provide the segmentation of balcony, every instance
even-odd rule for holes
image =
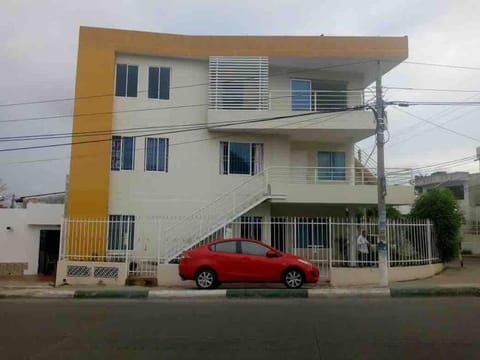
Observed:
[[[375,175],[376,169],[368,169],[364,167],[270,167],[265,171],[266,181],[270,186],[272,195],[280,194],[285,195],[285,200],[274,200],[280,202],[305,203],[344,204],[374,204],[377,200],[377,179]],[[408,169],[393,169],[386,169],[387,195],[387,204],[397,205],[404,204],[412,204],[414,197],[413,186],[410,185],[412,178],[412,171]]]
[[[264,133],[287,134],[297,136],[299,140],[309,140],[309,136],[319,136],[318,131],[332,140],[341,141],[348,139],[358,141],[373,134],[375,129],[374,117],[369,111],[365,111],[363,106],[366,102],[364,91],[351,90],[272,90],[261,94],[257,91],[245,92],[240,92],[236,89],[229,89],[220,93],[210,94],[210,100],[208,114],[208,123],[211,131],[260,131]],[[274,118],[270,121],[263,121],[267,118]]]

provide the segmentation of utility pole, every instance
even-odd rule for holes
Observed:
[[[379,230],[377,247],[378,251],[379,282],[379,286],[386,287],[388,286],[388,263],[386,235],[386,206],[385,202],[386,192],[386,183],[384,161],[384,133],[386,125],[384,115],[384,107],[382,89],[382,74],[380,61],[377,61],[376,95],[376,109],[375,113],[376,119],[376,134],[377,156],[377,182],[378,204],[378,226]]]

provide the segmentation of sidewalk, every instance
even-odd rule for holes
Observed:
[[[464,267],[462,268],[458,259],[447,264],[444,271],[437,275],[430,278],[418,280],[399,282],[393,283],[389,286],[392,288],[403,288],[426,287],[480,287],[480,256],[466,256],[464,259]]]
[[[335,288],[323,283],[312,285],[308,285],[301,289],[295,290],[285,289],[282,284],[230,284],[222,286],[218,289],[206,291],[197,290],[193,282],[185,282],[185,286],[172,288],[129,286],[116,287],[96,286],[68,286],[53,287],[53,281],[47,277],[28,276],[20,277],[0,277],[0,298],[161,298],[218,298],[233,297],[237,298],[266,297],[378,297],[433,296],[480,296],[480,257],[464,257],[464,267],[462,268],[458,260],[448,264],[443,272],[431,278],[419,280],[391,283],[389,288],[379,288],[372,286]]]

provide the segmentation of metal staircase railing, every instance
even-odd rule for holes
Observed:
[[[355,157],[359,162],[364,167],[369,169],[373,176],[377,177],[376,176],[377,163],[375,159],[375,155],[374,153],[370,155],[363,150],[357,145],[355,145]]]
[[[255,175],[228,192],[222,195],[215,200],[168,228],[162,235],[161,242],[163,245],[163,258],[167,263],[177,257],[181,252],[194,246],[210,235],[214,233],[243,214],[270,197],[270,190],[263,172]]]

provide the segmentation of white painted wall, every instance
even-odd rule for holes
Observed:
[[[63,205],[53,204],[28,204],[26,209],[0,209],[0,263],[28,263],[25,274],[36,274],[38,269],[40,230],[46,230],[59,229],[61,221],[61,215],[63,212]],[[7,230],[7,225],[12,230]],[[42,215],[40,220],[40,213]]]
[[[264,167],[279,166],[292,166],[292,153],[299,150],[306,151],[308,158],[308,166],[316,166],[317,150],[338,150],[347,152],[347,166],[353,166],[354,152],[353,140],[341,143],[333,143],[326,137],[315,142],[304,142],[294,141],[287,135],[238,132],[210,132],[205,130],[173,134],[157,135],[170,138],[168,173],[144,171],[144,138],[137,138],[136,143],[135,170],[131,171],[112,171],[110,179],[110,194],[109,213],[114,214],[133,214],[140,217],[149,216],[186,215],[203,206],[247,179],[249,175],[219,175],[219,141],[259,142],[264,144]],[[117,55],[117,63],[137,64],[139,68],[139,92],[137,98],[114,98],[114,129],[192,124],[207,124],[207,105],[208,62],[204,60],[158,58],[130,55]],[[171,85],[170,100],[147,99],[148,66],[171,66]],[[271,76],[270,87],[277,89],[290,89],[290,74]],[[163,107],[185,106],[186,105],[202,105],[188,108],[158,110]],[[136,109],[157,109],[148,111],[120,113],[121,111]],[[352,86],[359,83],[362,79],[352,79]],[[196,87],[182,87],[189,84],[204,84]],[[162,130],[149,130],[149,132],[162,132]],[[308,74],[316,77],[325,74]]]

